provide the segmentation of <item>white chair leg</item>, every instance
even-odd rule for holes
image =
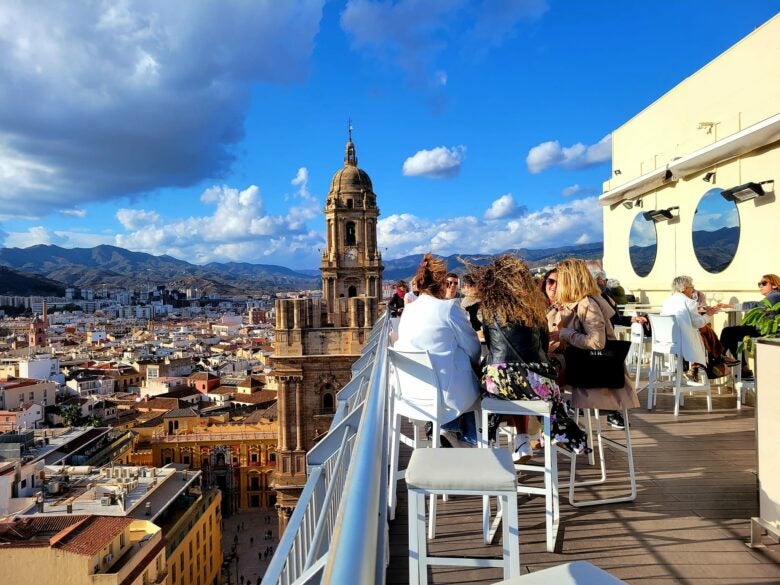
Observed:
[[[625,444],[623,445],[609,438],[602,438],[600,426],[597,421],[597,430],[599,437],[599,448],[601,452],[602,474],[601,479],[575,482],[577,456],[570,453],[571,459],[569,490],[569,501],[572,506],[582,507],[631,501],[635,500],[637,495],[636,480],[633,457],[628,411],[624,409],[623,414],[625,423],[624,432]],[[604,444],[625,453],[627,457],[627,464],[629,475],[630,492],[628,496],[593,500],[581,502],[575,500],[574,488],[591,485],[597,485],[606,481],[606,472],[605,459],[602,451]]]
[[[391,435],[389,481],[389,493],[388,498],[390,507],[389,514],[389,520],[395,519],[397,492],[397,482],[400,480],[398,466],[399,466],[400,432],[400,417],[394,415]]]
[[[650,363],[650,367],[648,383],[647,410],[649,411],[653,409],[655,397],[656,374],[657,364],[657,358],[655,354],[651,352]]]
[[[509,579],[520,576],[519,568],[520,564],[518,517],[517,501],[516,494],[511,496],[497,498],[503,501],[503,508],[505,512],[505,518],[503,524],[503,540],[502,544],[503,552],[502,556],[504,560],[504,579]]]
[[[679,408],[684,401],[682,394],[681,384],[682,376],[682,358],[679,356],[677,356],[677,364],[675,378],[675,395],[674,416],[678,416],[679,412]]]

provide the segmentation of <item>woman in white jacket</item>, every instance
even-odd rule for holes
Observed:
[[[680,330],[683,358],[690,363],[689,377],[695,382],[699,381],[698,370],[706,368],[707,358],[705,349],[699,329],[709,323],[705,316],[709,316],[718,312],[720,305],[708,308],[704,314],[699,314],[697,302],[693,297],[695,291],[691,277],[683,275],[674,278],[672,282],[672,295],[664,301],[661,311],[661,315],[673,315]]]
[[[478,380],[475,372],[478,365],[481,351],[479,341],[466,312],[460,305],[459,299],[444,300],[446,267],[443,261],[426,253],[414,278],[414,287],[420,292],[416,302],[406,306],[399,323],[398,334],[394,347],[403,350],[426,350],[430,353],[432,364],[436,370],[443,394],[444,405],[448,411],[444,417],[448,422],[442,426],[443,430],[460,432],[462,439],[469,445],[476,445],[476,428],[473,415],[461,416],[464,412],[469,412],[480,397]]]

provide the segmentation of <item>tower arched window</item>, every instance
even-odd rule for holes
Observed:
[[[353,199],[349,198],[351,199],[347,199],[347,207],[348,209],[352,209],[354,206],[354,204]]]
[[[326,393],[323,395],[322,406],[323,413],[331,413],[335,412],[334,401],[333,393]]]
[[[356,230],[355,223],[350,221],[346,223],[345,240],[345,246],[356,246]]]
[[[348,288],[348,297],[351,298],[357,296],[357,288],[353,285]]]

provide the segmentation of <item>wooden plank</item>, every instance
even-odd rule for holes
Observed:
[[[749,518],[758,514],[754,414],[752,407],[734,410],[734,395],[713,396],[715,411],[707,413],[703,396],[688,397],[679,417],[673,417],[671,396],[659,396],[656,410],[635,409],[630,416],[639,494],[636,502],[578,509],[568,505],[566,489],[561,490],[561,521],[558,552],[548,553],[545,546],[544,502],[542,497],[519,497],[520,552],[523,573],[575,560],[587,560],[628,582],[649,585],[759,584],[780,583],[780,546],[767,541],[768,549],[754,550],[745,547],[749,537]],[[431,554],[488,556],[500,554],[499,545],[485,546],[481,538],[481,506],[478,498],[454,498],[438,504],[437,538],[428,544]],[[391,542],[387,584],[408,583],[406,495],[401,481],[397,517],[390,527]],[[502,578],[501,569],[472,569],[439,567],[429,570],[430,583],[467,584],[494,583]],[[608,451],[607,463],[611,477],[607,483],[582,492],[597,495],[626,493],[625,456]],[[598,471],[580,463],[577,478],[595,477]],[[568,480],[568,458],[559,457],[560,481]],[[526,478],[529,484],[542,486],[541,477]],[[604,435],[619,438],[621,431],[607,430]]]

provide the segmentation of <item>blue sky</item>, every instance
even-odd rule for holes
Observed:
[[[21,247],[44,243],[76,248],[108,243],[151,254],[168,254],[192,262],[239,261],[315,269],[323,241],[322,209],[332,174],[342,166],[349,117],[360,166],[371,175],[381,212],[378,237],[386,259],[432,250],[437,253],[493,253],[516,247],[540,248],[601,240],[601,211],[595,199],[610,171],[610,132],[774,15],[779,7],[776,1],[581,2],[548,0],[250,1],[185,1],[41,2],[3,0],[0,19],[0,246]]]

